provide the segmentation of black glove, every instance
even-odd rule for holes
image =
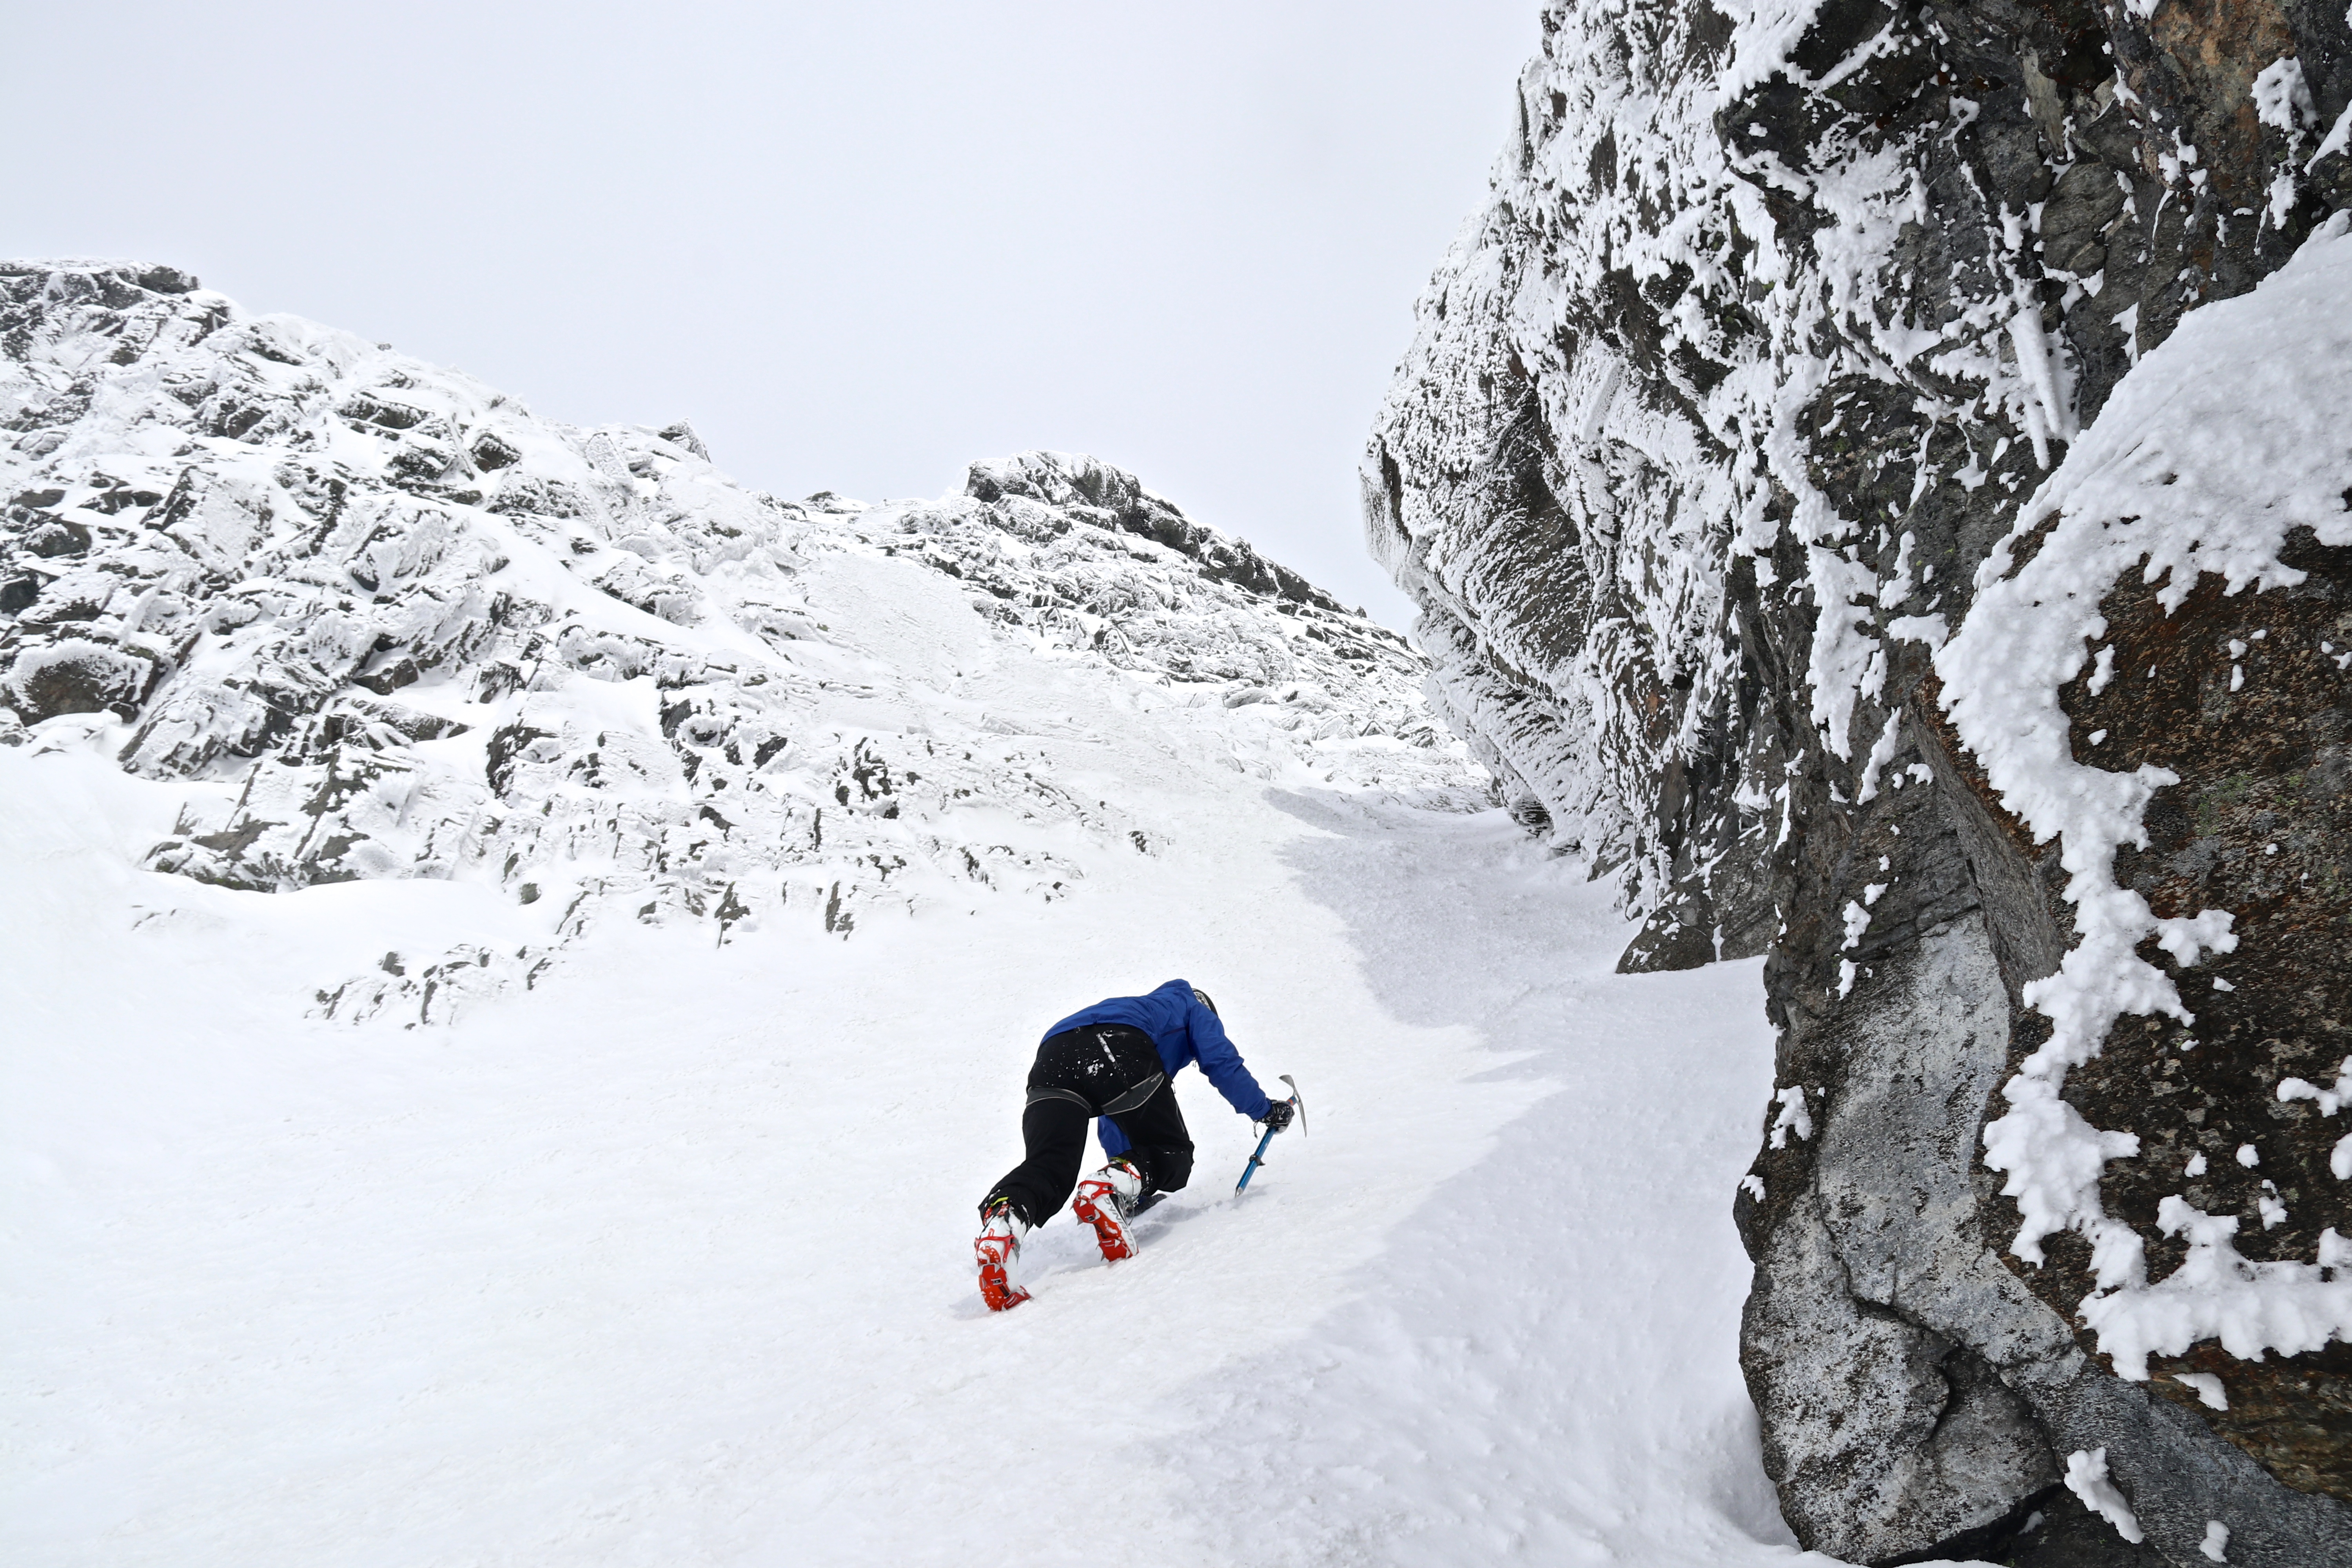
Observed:
[[[1260,1120],[1269,1131],[1278,1131],[1287,1127],[1297,1116],[1297,1107],[1291,1100],[1270,1101],[1267,1110]]]

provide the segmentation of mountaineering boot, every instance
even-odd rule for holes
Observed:
[[[1018,1258],[1021,1238],[1030,1228],[1013,1210],[1009,1199],[998,1199],[983,1210],[983,1226],[974,1244],[980,1290],[989,1310],[1001,1311],[1031,1299],[1029,1291],[1012,1282],[1012,1269]]]
[[[1144,1186],[1141,1175],[1124,1157],[1113,1160],[1095,1174],[1078,1184],[1072,1207],[1079,1219],[1094,1227],[1102,1254],[1107,1261],[1116,1261],[1134,1257],[1137,1249],[1124,1224],[1143,1197]]]

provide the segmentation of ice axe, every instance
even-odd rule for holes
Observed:
[[[1245,1189],[1255,1171],[1264,1162],[1265,1151],[1278,1129],[1269,1128],[1260,1139],[1234,1190],[1237,1196]],[[1302,1097],[1292,1075],[1279,1075],[1282,1080],[1293,1089],[1289,1103],[1297,1109],[1302,1135],[1306,1134],[1307,1127]]]

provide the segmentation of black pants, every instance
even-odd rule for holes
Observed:
[[[1131,1145],[1126,1156],[1138,1168],[1147,1191],[1181,1189],[1189,1180],[1194,1151],[1173,1091],[1148,1035],[1123,1026],[1087,1026],[1048,1037],[1041,1046],[1031,1071],[1022,1122],[1026,1158],[992,1188],[987,1202],[1008,1196],[1023,1220],[1034,1227],[1056,1213],[1070,1197],[1078,1179],[1090,1123],[1097,1116],[1108,1116]]]

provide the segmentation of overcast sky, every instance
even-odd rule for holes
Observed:
[[[1353,468],[1389,373],[1408,341],[1411,300],[1481,193],[1508,127],[1517,69],[1537,47],[1537,0],[1200,0],[1154,5],[1066,0],[831,0],[824,4],[533,4],[517,0],[88,5],[18,0],[0,27],[0,254],[134,257],[183,266],[253,311],[290,310],[466,369],[549,416],[581,423],[694,421],[723,469],[787,497],[828,489],[870,500],[956,490],[968,460],[1039,447],[1091,452],[1394,625],[1409,611],[1362,552]]]

